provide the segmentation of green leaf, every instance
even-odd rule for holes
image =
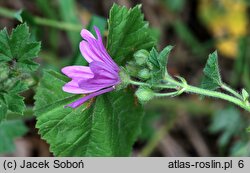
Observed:
[[[17,94],[22,92],[28,89],[28,86],[26,84],[21,82],[22,81],[18,81],[11,87],[10,87],[8,92],[12,94]]]
[[[21,24],[16,27],[12,32],[10,36],[8,34],[6,29],[1,30],[0,33],[0,62],[4,62],[9,64],[10,68],[13,69],[23,71],[33,71],[37,69],[38,66],[39,65],[32,60],[36,57],[37,57],[41,46],[39,42],[34,42],[30,40],[29,27],[25,24]]]
[[[164,48],[160,53],[158,57],[158,62],[159,60],[160,67],[166,69],[167,64],[168,60],[168,57],[170,53],[173,48],[173,46],[168,46]]]
[[[28,130],[26,126],[24,125],[23,121],[19,120],[7,120],[9,121],[4,121],[0,123],[0,140],[1,138],[0,147],[0,152],[1,154],[6,153],[10,153],[15,151],[15,146],[13,142],[15,138],[23,136]]]
[[[18,95],[20,93],[28,89],[27,85],[26,85],[20,81],[17,81],[17,82],[13,84],[14,85],[7,90],[9,91],[0,91],[0,123],[4,118],[5,120],[6,116],[7,110],[17,113],[22,114],[25,109],[24,98]]]
[[[151,68],[152,72],[152,78],[153,82],[156,81],[163,79],[167,73],[167,67],[168,57],[173,47],[174,46],[166,46],[159,54],[155,48],[152,48],[151,52],[150,50],[150,55],[148,61],[149,59],[149,67]]]
[[[24,98],[16,94],[5,94],[4,97],[8,106],[8,110],[10,110],[10,111],[22,114],[25,109],[25,105],[23,101]]]
[[[27,79],[31,72],[38,68],[38,64],[34,62],[34,58],[37,57],[41,46],[39,42],[35,42],[31,40],[29,30],[27,24],[20,24],[16,28],[12,30],[11,34],[9,35],[6,28],[0,31],[0,64],[1,62],[0,69],[0,114],[0,122],[6,118],[6,114],[8,110],[14,112],[22,114],[25,108],[24,99],[23,97],[19,96],[20,93],[28,89],[28,88],[23,79]]]
[[[218,61],[218,56],[216,51],[211,54],[210,54],[205,67],[203,71],[204,75],[201,85],[201,87],[205,89],[214,90],[218,88],[222,85],[222,82],[219,70]]]
[[[242,119],[239,111],[233,107],[231,107],[229,108],[217,111],[213,116],[212,123],[209,128],[209,129],[211,133],[215,133],[222,132],[219,139],[219,143],[220,147],[222,147],[226,146],[229,142],[229,141],[233,136],[238,134],[241,133],[242,126],[244,123]]]
[[[246,101],[244,102],[248,101],[249,95],[249,93],[243,88],[241,93],[244,101]]]
[[[37,117],[37,123],[36,127],[39,129],[39,133],[50,145],[50,150],[57,156],[127,156],[130,154],[131,148],[139,133],[143,114],[140,106],[134,104],[134,100],[133,93],[125,90],[105,94],[96,98],[96,101],[87,107],[85,104],[76,109],[64,108],[64,106],[83,96],[69,94],[61,90],[62,86],[69,80],[59,73],[52,71],[44,72],[44,76],[37,90],[37,93],[35,97],[35,114]]]
[[[148,23],[144,21],[144,17],[140,10],[141,6],[139,5],[129,10],[125,7],[118,6],[115,3],[111,9],[109,18],[108,23],[108,29],[109,31],[107,43],[107,48],[112,58],[119,64],[123,64],[132,59],[133,55],[137,50],[144,49],[148,50],[152,48],[155,44],[157,40],[156,32],[148,27]]]

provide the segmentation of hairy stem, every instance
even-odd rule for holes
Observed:
[[[250,112],[250,107],[245,104],[242,100],[232,96],[222,93],[215,91],[208,90],[204,89],[189,85],[184,84],[177,81],[171,78],[166,78],[165,80],[168,82],[173,84],[182,88],[185,88],[185,90],[184,92],[188,93],[192,93],[201,95],[206,96],[217,98],[219,98],[233,103],[237,105]]]
[[[179,91],[174,91],[176,92],[164,93],[154,93],[156,97],[165,97],[174,96],[178,95]]]
[[[146,86],[151,87],[150,84],[144,83],[145,82],[140,82],[132,80],[130,80],[129,83],[133,85],[142,86]]]
[[[151,86],[150,84],[142,82],[131,80],[128,82],[133,85],[141,86],[145,86],[158,88],[167,89],[176,89],[176,86],[172,85],[159,84]]]
[[[223,89],[226,91],[227,91],[240,99],[242,99],[242,96],[231,88],[225,84],[224,84],[220,87]]]

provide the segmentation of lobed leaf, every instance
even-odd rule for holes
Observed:
[[[218,56],[216,51],[211,54],[210,54],[205,67],[203,71],[204,75],[203,79],[202,80],[201,87],[205,89],[214,90],[218,88],[222,85],[222,82],[219,70],[218,60]]]
[[[122,7],[114,4],[110,11],[110,17],[108,21],[108,28],[109,34],[108,32],[107,48],[112,58],[119,64],[123,64],[128,61],[132,59],[133,53],[140,49],[144,49],[148,50],[152,48],[156,44],[157,38],[156,40],[156,35],[157,35],[155,31],[149,28],[148,22],[144,21],[144,17],[140,10],[141,6],[138,5],[131,9],[127,9],[126,7]]]
[[[18,69],[22,71],[34,71],[38,66],[39,65],[32,60],[36,57],[37,57],[41,47],[40,42],[34,42],[30,40],[29,27],[25,24],[21,24],[16,27],[12,32],[10,36],[9,36],[7,31],[8,30],[4,29],[0,32],[0,62],[4,62],[10,65],[12,69]]]
[[[0,71],[0,122],[6,118],[6,114],[8,110],[14,112],[22,114],[25,108],[24,98],[19,95],[22,92],[28,89],[27,85],[23,81],[23,77],[29,75],[32,71],[37,70],[38,64],[34,62],[34,58],[37,57],[41,46],[39,42],[31,41],[30,36],[29,29],[26,24],[20,24],[16,28],[12,30],[11,34],[9,35],[6,28],[0,31],[0,64],[1,62]]]
[[[155,48],[152,48],[152,50],[150,52],[149,60],[148,60],[150,64],[152,72],[152,82],[160,80],[164,78],[167,73],[167,67],[168,57],[173,47],[174,46],[166,46],[159,54]]]

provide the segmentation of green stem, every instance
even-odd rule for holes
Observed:
[[[242,96],[231,88],[225,84],[222,84],[221,87],[223,89],[226,91],[227,91],[240,99],[242,99]]]
[[[146,86],[151,87],[151,85],[146,83],[136,81],[130,80],[129,83],[134,85],[141,86]]]
[[[40,25],[47,26],[63,30],[68,30],[78,32],[82,29],[82,25],[78,25],[64,22],[60,22],[58,21],[45,18],[37,17],[38,16],[33,16],[32,19],[35,24]],[[16,12],[16,11],[11,10],[1,7],[0,8],[0,15],[11,19],[15,18]]]
[[[141,86],[145,86],[152,87],[152,86],[150,84],[142,82],[134,81],[135,80],[130,80],[129,83],[133,85]],[[164,88],[171,89],[176,89],[176,86],[172,85],[168,85],[159,84],[155,85],[153,87],[158,88],[163,88],[166,89]]]
[[[202,95],[211,97],[218,98],[231,102],[237,105],[250,112],[250,107],[245,104],[242,100],[226,94],[215,91],[208,90],[200,88],[194,86],[188,85],[178,82],[171,78],[166,78],[165,80],[175,85],[186,89],[185,90],[184,92],[189,93],[193,93]]]
[[[157,97],[165,97],[174,96],[178,95],[179,91],[174,91],[176,92],[164,93],[155,93],[153,94]]]

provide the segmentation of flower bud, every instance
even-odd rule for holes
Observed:
[[[136,63],[137,64],[141,66],[145,64],[146,64],[147,60],[149,56],[149,52],[147,50],[143,49],[139,50],[134,54],[134,56]]]
[[[139,78],[146,80],[150,78],[151,76],[150,71],[148,69],[144,68],[145,69],[140,70],[138,74]]]
[[[146,102],[150,100],[154,97],[154,93],[150,88],[146,87],[141,87],[135,92],[137,93],[135,93],[139,100],[139,101],[143,103],[144,102]]]
[[[126,66],[126,70],[130,76],[132,76],[137,77],[139,69],[137,65],[136,65],[134,61],[131,61],[127,63]]]

